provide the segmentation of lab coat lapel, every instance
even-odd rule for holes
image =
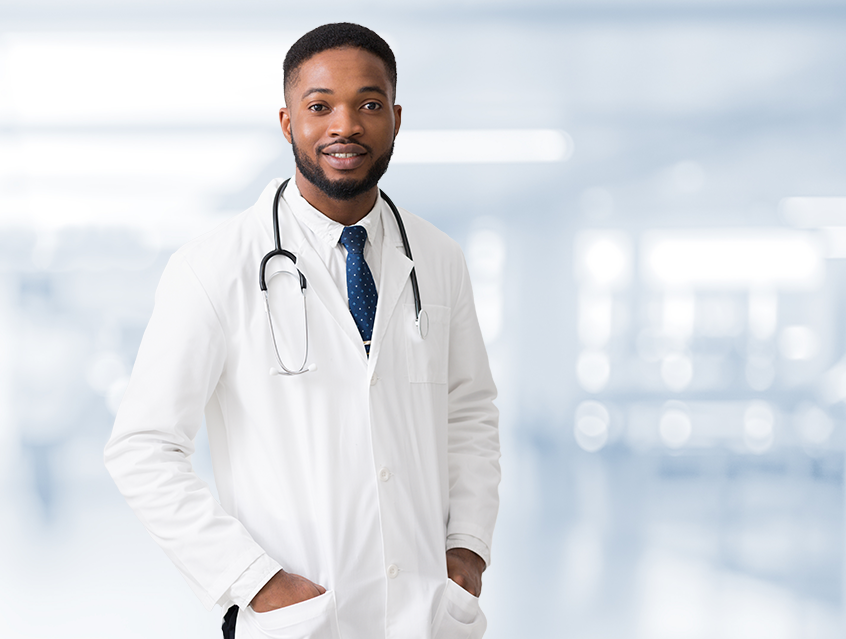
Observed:
[[[370,359],[370,368],[374,366],[377,358],[390,321],[413,267],[413,262],[406,257],[399,235],[395,236],[386,227],[383,244],[380,282],[378,288],[378,297],[373,336],[373,346]],[[383,225],[390,214],[386,213],[383,217]]]
[[[308,281],[308,285],[313,290],[323,303],[339,327],[353,342],[363,361],[366,361],[367,357],[361,336],[349,309],[346,305],[341,294],[323,262],[308,242],[304,241],[301,245],[300,255],[299,259],[302,263],[302,269]]]
[[[288,206],[285,202],[280,207],[279,221],[282,237],[288,238],[292,246],[296,246],[297,265],[305,276],[307,281],[307,296],[309,290],[319,298],[341,330],[350,338],[365,364],[367,358],[362,339],[354,320],[326,266],[305,237]]]

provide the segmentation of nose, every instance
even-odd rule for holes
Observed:
[[[329,126],[328,133],[331,137],[350,138],[360,136],[363,132],[363,127],[357,109],[351,109],[344,107],[334,109]]]

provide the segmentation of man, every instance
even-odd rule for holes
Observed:
[[[105,454],[108,468],[125,497],[207,607],[224,606],[224,636],[343,639],[481,637],[487,624],[478,604],[498,504],[499,452],[495,391],[477,321],[466,267],[458,246],[431,225],[405,211],[399,211],[415,261],[408,259],[399,223],[377,185],[388,165],[402,116],[396,101],[396,63],[388,44],[367,28],[344,23],[320,26],[293,44],[284,61],[285,108],[279,110],[282,129],[295,154],[296,174],[287,185],[274,179],[251,209],[182,248],[170,260],[156,294],[156,304]],[[220,505],[192,469],[189,458],[205,411]],[[274,242],[274,201],[277,196],[278,240],[290,258],[275,255],[267,259],[269,329],[258,269]],[[419,283],[420,318],[418,326],[412,267]],[[305,277],[303,298],[296,269]]]

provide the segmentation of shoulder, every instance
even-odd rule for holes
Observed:
[[[273,245],[270,217],[273,194],[280,181],[274,180],[265,189],[255,204],[241,213],[226,220],[209,231],[187,242],[173,254],[162,276],[159,289],[165,291],[201,291],[221,318],[244,302],[253,290],[258,291],[258,271],[261,258]]]
[[[413,254],[416,260],[418,256],[415,252],[415,246],[419,246],[428,253],[435,256],[439,259],[456,259],[463,260],[463,254],[459,244],[453,239],[430,222],[410,212],[402,207],[398,207],[403,222],[405,226]]]
[[[174,254],[174,258],[190,263],[203,262],[213,257],[219,259],[241,251],[245,246],[249,245],[254,237],[258,235],[261,229],[254,213],[254,206],[230,218],[203,234],[191,240],[179,248]]]
[[[227,280],[240,277],[257,269],[257,260],[272,247],[273,241],[269,222],[272,198],[280,180],[273,180],[264,190],[255,204],[244,211],[226,220],[207,232],[191,240],[178,249],[171,258],[171,262],[184,264],[190,267],[201,281],[210,278]]]
[[[399,207],[399,211],[407,232],[409,246],[411,250],[421,298],[426,306],[454,307],[467,287],[467,268],[460,244],[430,222]],[[389,222],[388,226],[393,226],[397,247],[401,246],[396,225]]]
[[[246,265],[254,260],[243,249],[250,244],[245,238],[256,233],[252,228],[250,209],[229,219],[207,232],[189,241],[172,254],[162,274],[156,295],[157,303],[175,304],[181,308],[185,307],[188,300],[194,300],[185,311],[193,315],[203,313],[205,305],[197,301],[203,299],[208,301],[219,318],[225,305],[221,301],[227,290],[232,290],[233,286],[244,288],[236,283],[239,278],[243,278]]]

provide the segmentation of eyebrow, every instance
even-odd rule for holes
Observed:
[[[315,93],[328,94],[335,94],[332,90],[325,88],[310,88],[302,95],[301,99],[304,99],[310,95]]]
[[[317,93],[322,94],[332,95],[335,93],[331,89],[325,88],[315,87],[309,89],[303,93],[301,99],[304,99],[313,94]],[[386,91],[381,87],[373,85],[374,86],[366,86],[362,87],[358,90],[358,94],[374,92],[381,94],[387,98],[388,96]]]
[[[358,93],[364,93],[375,92],[380,94],[388,98],[387,94],[385,90],[378,86],[366,86],[359,89]]]

